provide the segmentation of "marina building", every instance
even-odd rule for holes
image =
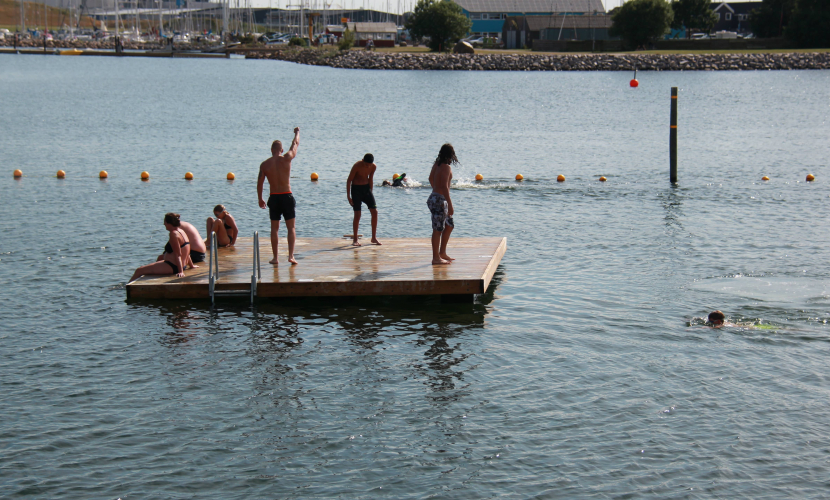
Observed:
[[[462,8],[462,12],[472,21],[471,33],[475,35],[502,38],[507,17],[527,17],[544,16],[549,18],[553,16],[580,16],[605,14],[605,9],[601,0],[454,0]]]

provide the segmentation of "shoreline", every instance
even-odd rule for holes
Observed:
[[[830,52],[757,53],[735,54],[535,54],[466,54],[398,53],[359,51],[340,52],[309,49],[287,49],[270,53],[250,52],[246,54],[246,59],[266,59],[345,69],[477,71],[634,71],[697,71],[774,70],[830,70]]]

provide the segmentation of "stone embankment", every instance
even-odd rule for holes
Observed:
[[[451,55],[424,53],[391,53],[360,51],[341,52],[310,49],[301,50],[287,49],[274,52],[250,52],[245,57],[256,59],[274,59],[304,64],[353,69],[417,70],[570,71],[632,71],[636,69],[646,71],[756,70],[830,69],[830,53],[698,54],[665,55],[659,54],[481,54],[469,55],[455,54]]]

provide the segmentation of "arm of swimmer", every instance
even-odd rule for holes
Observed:
[[[262,190],[263,192],[265,174],[264,173],[263,167],[261,164],[257,184],[258,203],[260,207],[264,209],[266,205],[262,197]]]
[[[299,144],[299,127],[294,128],[295,135],[293,139],[291,146],[288,152],[283,156],[292,159],[296,157]]]
[[[239,230],[234,218],[229,214],[226,216],[226,220],[230,219],[229,224],[233,233],[229,246],[234,246],[236,240],[238,236]]]
[[[347,179],[346,186],[347,199],[350,205],[354,205],[353,204],[350,192],[351,186],[356,172],[356,168],[357,164],[355,164],[352,168],[349,175]]]

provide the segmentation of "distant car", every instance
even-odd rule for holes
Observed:
[[[691,39],[696,40],[704,39],[708,39],[710,38],[708,34],[704,33],[694,33],[693,35],[692,33]]]

